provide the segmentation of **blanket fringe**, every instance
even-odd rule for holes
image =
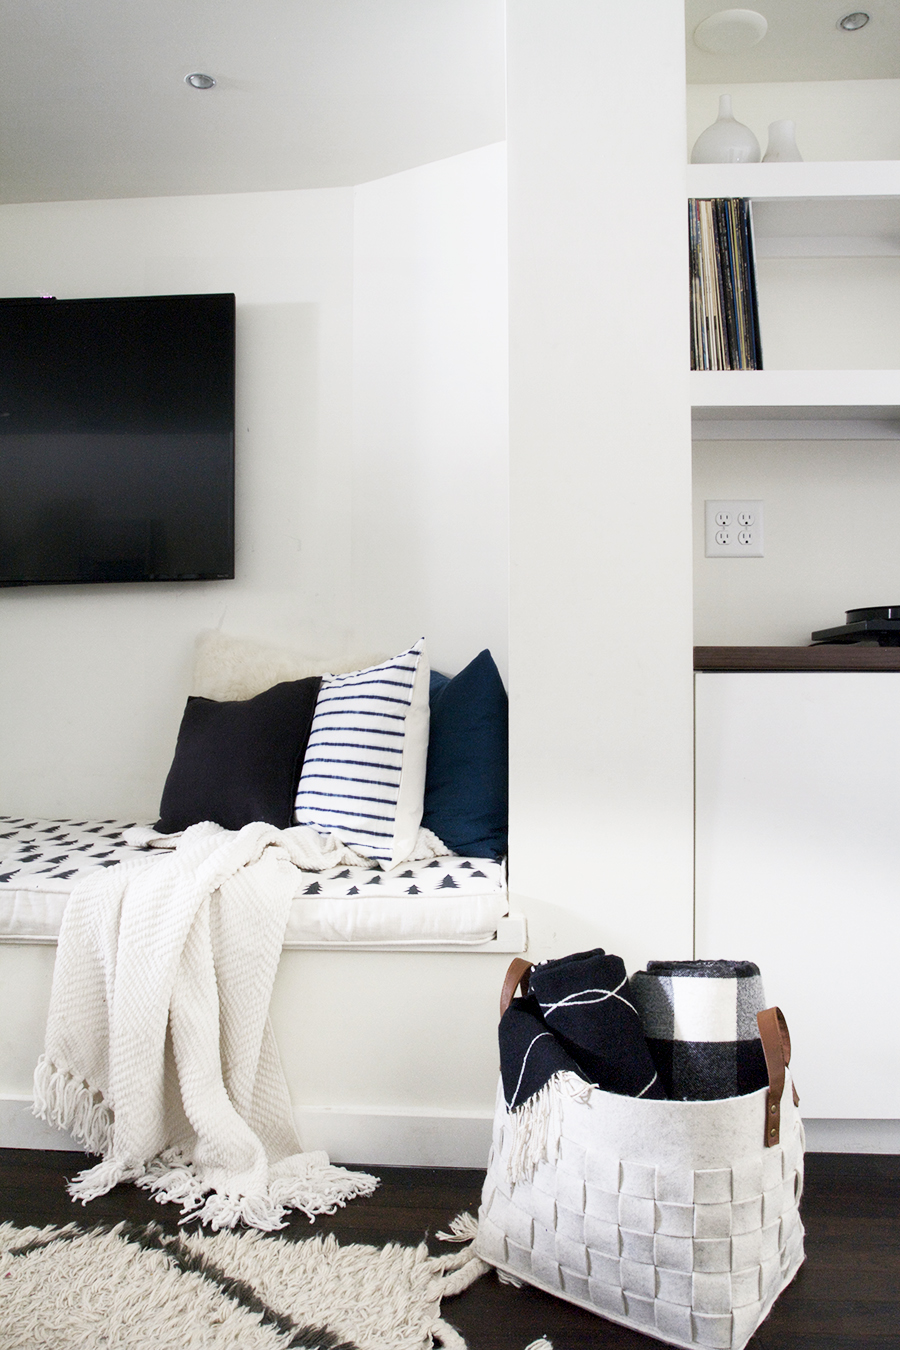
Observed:
[[[350,1171],[323,1161],[320,1165],[312,1166],[302,1175],[295,1176],[287,1175],[272,1180],[269,1187],[269,1197],[282,1208],[296,1209],[305,1214],[312,1222],[317,1214],[331,1214],[357,1197],[371,1195],[379,1184],[379,1179],[371,1174]]]
[[[207,1196],[200,1209],[182,1219],[182,1223],[195,1218],[215,1232],[225,1228],[230,1229],[242,1224],[267,1232],[273,1232],[286,1226],[285,1207],[273,1202],[268,1196],[231,1196],[212,1192]]]
[[[375,1176],[313,1161],[310,1157],[302,1174],[275,1176],[264,1194],[238,1196],[216,1193],[198,1177],[193,1166],[173,1148],[145,1165],[129,1165],[114,1157],[114,1114],[93,1088],[57,1067],[44,1055],[40,1057],[34,1075],[33,1115],[67,1131],[90,1153],[104,1156],[104,1161],[79,1173],[66,1187],[71,1198],[85,1204],[103,1195],[122,1182],[131,1181],[151,1193],[158,1202],[179,1204],[184,1222],[196,1218],[216,1231],[242,1224],[268,1232],[285,1227],[285,1214],[292,1209],[300,1210],[312,1221],[317,1214],[331,1214],[357,1197],[371,1195],[379,1183]]]
[[[95,1166],[80,1173],[67,1184],[67,1191],[71,1198],[85,1204],[106,1194],[120,1183],[137,1180],[143,1169],[139,1167],[131,1167],[114,1158],[108,1158]]]
[[[541,1089],[507,1115],[506,1128],[512,1130],[513,1138],[507,1162],[507,1176],[511,1183],[532,1179],[535,1167],[544,1160],[552,1164],[558,1162],[562,1104],[565,1098],[585,1103],[594,1088],[569,1070],[562,1070],[550,1078]]]
[[[106,1154],[112,1151],[113,1137],[113,1114],[100,1095],[85,1082],[58,1068],[42,1053],[35,1069],[33,1084],[33,1114],[58,1128],[69,1131],[88,1152],[95,1154]]]
[[[141,1188],[150,1191],[158,1203],[171,1203],[179,1205],[183,1214],[190,1216],[202,1203],[208,1188],[204,1187],[191,1165],[182,1160],[175,1151],[168,1151],[149,1163],[136,1184]]]
[[[252,1195],[231,1195],[214,1191],[198,1177],[192,1164],[182,1160],[172,1151],[152,1161],[135,1180],[138,1186],[152,1193],[157,1202],[179,1204],[183,1216],[182,1223],[197,1219],[214,1231],[244,1225],[268,1232],[286,1227],[285,1216],[289,1210],[300,1210],[312,1221],[317,1214],[332,1214],[357,1196],[369,1196],[379,1184],[378,1177],[325,1164],[311,1166],[301,1175],[287,1175],[274,1178],[265,1193]]]

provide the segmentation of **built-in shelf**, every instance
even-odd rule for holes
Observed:
[[[746,197],[752,199],[755,243],[758,258],[793,257],[900,256],[900,160],[884,161],[818,162],[790,164],[731,164],[691,165],[688,169],[688,195],[692,197]]]
[[[860,161],[819,161],[794,163],[722,164],[693,164],[688,166],[688,195],[692,197],[747,197],[754,199],[869,197],[891,197],[900,195],[900,160]]]
[[[757,257],[900,257],[900,160],[872,161],[688,165],[689,197],[747,197],[753,202],[754,237]],[[766,370],[755,372],[690,372],[694,435],[697,440],[743,440],[900,439],[900,371],[890,369]]]
[[[765,370],[761,371],[714,372],[691,371],[690,380],[694,438],[698,440],[761,439],[900,439],[900,370]]]
[[[774,370],[756,371],[691,371],[691,401],[698,407],[721,408],[802,407],[871,408],[876,416],[887,407],[900,407],[900,371],[890,369],[812,370]]]

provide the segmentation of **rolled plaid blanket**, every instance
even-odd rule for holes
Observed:
[[[630,980],[631,996],[640,1014],[647,1043],[667,1096],[677,1100],[709,1100],[747,1094],[767,1085],[768,1077],[755,1015],[766,1006],[759,968],[749,961],[703,960],[678,962],[650,961],[645,971],[634,972]]]

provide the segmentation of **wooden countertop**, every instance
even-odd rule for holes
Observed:
[[[900,647],[881,647],[870,644],[821,644],[804,647],[774,646],[770,647],[725,646],[721,647],[694,647],[694,670],[701,672],[796,672],[819,671],[900,671]]]

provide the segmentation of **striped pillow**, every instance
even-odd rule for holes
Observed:
[[[294,823],[307,825],[324,834],[334,833],[345,843],[388,868],[398,865],[413,852],[422,814],[429,725],[429,666],[423,638],[407,651],[379,665],[345,675],[326,675],[322,681],[296,796]]]

